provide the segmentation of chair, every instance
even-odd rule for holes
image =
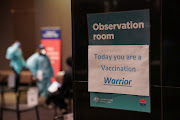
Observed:
[[[20,113],[22,112],[26,112],[31,110],[35,110],[36,112],[36,114],[37,120],[40,120],[38,110],[38,106],[31,107],[27,106],[27,105],[24,101],[24,99],[27,99],[22,95],[28,90],[26,89],[19,89],[16,93],[15,91],[16,100],[16,104],[14,105],[7,105],[5,104],[3,99],[2,98],[1,110],[1,114],[0,112],[1,117],[0,120],[4,119],[3,118],[3,111],[13,111],[17,113],[17,120],[20,120]],[[10,89],[3,89],[5,90],[1,90],[1,95],[4,96],[4,92],[13,91]]]
[[[1,106],[0,110],[1,108],[0,115],[0,120],[3,120],[3,112],[6,111],[11,111],[16,112],[17,116],[17,120],[20,120],[21,119],[20,115],[22,112],[26,112],[31,110],[35,110],[36,114],[37,120],[40,120],[39,116],[38,107],[38,106],[29,107],[25,101],[26,99],[25,94],[27,93],[28,87],[28,86],[23,87],[19,87],[19,88],[15,93],[14,89],[5,87],[5,85],[7,81],[7,79],[3,79],[5,80],[1,80],[1,90],[0,88],[1,96]],[[15,95],[16,103],[13,105],[8,105],[5,103],[4,94],[9,92],[13,92]]]
[[[72,104],[73,94],[73,90],[71,89],[69,90],[68,91],[67,96],[65,96],[64,100],[67,105],[67,113],[71,113],[73,109],[72,108]],[[58,108],[55,104],[54,106],[54,120],[64,120],[64,116],[62,115],[58,115],[57,112],[57,108]]]
[[[65,97],[65,101],[67,104],[67,112],[70,113],[73,111],[72,105],[73,97],[73,90],[71,88],[68,93],[68,96]]]

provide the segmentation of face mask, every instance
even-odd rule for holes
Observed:
[[[43,49],[39,52],[41,53],[39,54],[46,55],[46,53],[45,49]]]

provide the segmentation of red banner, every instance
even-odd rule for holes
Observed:
[[[54,74],[55,76],[61,69],[61,43],[60,34],[60,30],[56,28],[57,29],[50,28],[46,28],[42,30],[42,34],[41,45],[42,43],[45,47],[47,54],[50,59],[51,64],[53,68]],[[52,82],[55,81],[55,78],[52,78]]]

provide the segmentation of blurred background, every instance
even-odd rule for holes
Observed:
[[[58,40],[59,38],[60,43],[54,45],[58,48],[54,53],[58,52],[58,58],[54,58],[57,56],[55,55],[49,56],[50,58],[51,64],[54,64],[53,67],[56,66],[54,75],[56,80],[62,84],[63,74],[62,73],[58,74],[60,71],[64,71],[68,69],[68,67],[66,63],[66,59],[70,56],[72,56],[72,40],[71,17],[71,0],[23,0],[1,0],[0,7],[0,38],[0,79],[2,80],[6,79],[7,81],[9,75],[14,73],[13,72],[9,65],[9,61],[5,57],[7,48],[12,45],[12,44],[16,39],[21,43],[24,59],[26,60],[35,52],[37,47],[42,41],[42,34],[43,34],[42,30],[47,28],[50,29],[56,29],[60,30]],[[54,119],[56,112],[57,111],[44,105],[45,100],[39,99],[39,115],[41,120],[47,120]],[[30,83],[32,85],[32,78],[31,72],[27,70],[22,70],[21,76],[20,83],[28,87]],[[3,97],[7,105],[14,105],[17,103],[16,94],[10,91],[5,93]],[[7,111],[3,111],[3,120],[11,120],[17,118],[16,112]],[[21,115],[21,119],[28,120],[32,120],[36,119],[36,114],[35,116],[34,111],[30,111]],[[27,90],[22,96],[25,101],[27,100]],[[53,59],[58,60],[58,64],[54,63]],[[51,44],[49,49],[54,48]],[[0,94],[0,100],[2,97]],[[46,48],[49,46],[45,46]],[[1,99],[0,103],[2,103]]]
[[[8,75],[13,72],[9,65],[9,61],[5,57],[7,48],[16,40],[21,42],[23,54],[25,60],[33,54],[38,46],[42,41],[42,30],[49,28],[51,29],[58,28],[60,31],[60,38],[58,38],[61,42],[59,45],[59,58],[60,64],[54,66],[58,68],[58,72],[55,73],[55,79],[60,83],[62,83],[64,73],[59,71],[65,71],[69,68],[66,64],[66,59],[73,54],[73,104],[72,102],[72,98],[67,100],[68,106],[70,113],[74,112],[74,116],[75,120],[108,120],[110,119],[115,120],[121,116],[123,120],[171,120],[179,120],[180,94],[180,82],[178,78],[179,55],[178,54],[179,45],[177,24],[177,18],[179,10],[176,0],[139,0],[137,1],[131,0],[57,0],[1,0],[0,7],[0,80],[8,79]],[[150,45],[150,76],[151,112],[150,114],[139,112],[115,109],[109,109],[90,107],[90,94],[88,91],[88,42],[87,14],[91,14],[113,12],[131,11],[136,10],[142,10],[145,9],[150,9],[150,24],[151,28]],[[39,105],[38,107],[40,120],[49,120],[54,119],[55,114],[60,112],[53,108],[44,105],[44,99],[38,99]],[[20,82],[27,86],[32,86],[31,73],[27,70],[22,70]],[[4,95],[4,98],[9,105],[17,103],[16,96],[13,92],[9,92]],[[34,111],[21,114],[21,120],[36,120],[36,115]],[[3,120],[11,120],[17,117],[16,112],[5,111],[3,114]],[[22,101],[27,100],[26,96],[27,92],[23,93],[23,97]],[[66,115],[65,119],[72,120],[72,114],[67,117]],[[0,96],[1,101],[2,96]]]
[[[11,45],[15,40],[19,40],[22,44],[22,48],[24,57],[26,59],[35,52],[36,48],[37,45],[40,44],[41,36],[41,28],[44,27],[60,27],[61,31],[61,37],[62,43],[61,47],[62,53],[61,57],[62,59],[62,70],[65,69],[65,61],[67,57],[72,55],[72,43],[71,22],[71,0],[52,0],[54,1],[46,0],[25,0],[27,1],[21,0],[1,0],[0,9],[0,13],[1,17],[0,22],[0,29],[1,27],[0,34],[0,70],[8,70],[9,68],[9,64],[7,60],[5,58],[5,54],[7,47]]]

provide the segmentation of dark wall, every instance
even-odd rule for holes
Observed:
[[[1,27],[0,32],[0,69],[8,69],[8,64],[9,64],[7,60],[5,58],[6,49],[13,41],[13,27],[12,27],[13,25],[11,17],[12,17],[11,13],[10,12],[10,0],[4,0],[6,1],[1,1],[0,8],[0,17],[1,15],[0,24],[0,29]]]
[[[1,31],[3,32],[0,32],[0,53],[1,51],[0,60],[1,60],[0,65],[0,70],[9,69],[9,65],[7,60],[5,58],[5,54],[7,47],[11,45],[15,40],[19,40],[22,44],[22,48],[25,60],[26,59],[35,51],[35,45],[34,22],[34,9],[33,11],[34,4],[32,0],[25,0],[27,1],[21,0],[7,0],[2,2],[1,1],[0,8],[2,9],[0,14],[2,19],[0,19]]]
[[[22,47],[25,59],[26,59],[34,52],[36,48],[35,39],[35,21],[34,12],[35,14],[34,7],[34,1],[32,0],[25,0],[27,1],[21,0],[11,0],[11,10],[12,8],[15,12],[12,14],[13,26],[14,34],[14,38],[15,40],[19,40],[22,44]]]
[[[180,9],[179,8],[179,3],[175,0],[167,1],[169,0],[163,0],[162,3],[162,11],[163,9],[162,16],[162,63],[162,98],[163,110],[163,114],[164,120],[179,120],[180,118],[179,114],[180,102],[180,88],[179,71],[178,66],[180,66],[179,47],[180,44],[178,32],[179,32],[179,25],[177,17],[179,14]]]
[[[59,26],[61,30],[61,34],[62,46],[61,44],[62,52],[62,56],[61,54],[62,60],[62,69],[64,70],[66,69],[65,62],[67,58],[67,57],[72,56],[72,42],[71,23],[71,0],[34,0],[35,20],[35,37],[37,45],[39,43],[41,38],[40,31],[42,27],[46,27]]]
[[[176,66],[173,70],[173,66],[179,65],[179,61],[177,52],[179,48],[177,40],[178,38],[176,29],[177,29],[176,17],[178,9],[177,8],[177,3],[173,0],[169,1],[165,0],[139,0],[137,1],[131,0],[72,0],[72,10],[73,44],[73,63],[74,61],[73,71],[74,81],[73,79],[74,91],[74,116],[75,120],[120,120],[118,119],[127,120],[178,120],[179,116],[178,114],[180,102],[179,95],[180,97],[180,88],[177,70]],[[92,13],[99,13],[119,11],[138,10],[142,9],[150,9],[151,38],[150,51],[150,72],[151,110],[151,114],[138,112],[113,109],[101,108],[90,107],[90,95],[88,91],[88,39],[87,18],[87,14]]]

